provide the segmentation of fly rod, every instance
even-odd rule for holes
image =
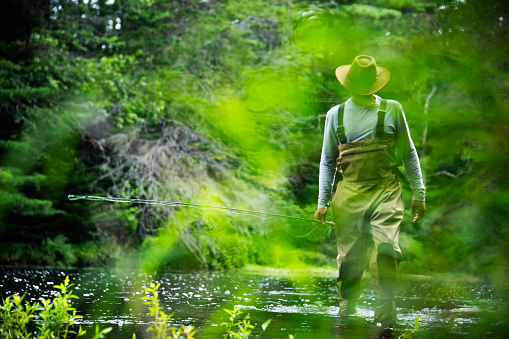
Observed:
[[[72,201],[80,200],[99,201],[144,204],[152,205],[173,206],[178,206],[198,208],[204,208],[222,210],[226,210],[239,213],[264,215],[268,216],[288,218],[293,219],[300,220],[322,224],[327,224],[328,228],[326,234],[327,239],[331,239],[335,224],[331,221],[326,221],[325,223],[312,219],[299,217],[280,214],[267,212],[221,206],[216,206],[192,203],[188,203],[176,201],[166,201],[142,199],[121,198],[113,197],[88,196],[86,195],[68,195],[68,199]]]

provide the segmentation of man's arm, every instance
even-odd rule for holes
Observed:
[[[320,163],[319,182],[318,208],[315,214],[315,220],[325,221],[325,216],[327,212],[327,206],[331,196],[332,186],[333,181],[336,169],[336,162],[339,152],[337,147],[338,143],[337,137],[335,133],[335,124],[337,124],[337,113],[338,107],[336,106],[329,110],[326,117],[324,132],[324,136]]]
[[[412,209],[412,215],[414,224],[421,221],[425,213],[425,187],[423,182],[419,159],[415,147],[413,143],[403,110],[400,104],[396,102],[396,113],[397,142],[398,152],[401,154],[406,174],[410,182],[413,194]]]

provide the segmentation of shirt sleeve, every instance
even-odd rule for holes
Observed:
[[[319,180],[318,208],[326,208],[331,197],[332,188],[334,177],[336,170],[336,160],[339,154],[337,137],[335,133],[334,123],[337,123],[337,116],[338,106],[335,106],[327,113],[324,130],[324,136],[321,157],[320,163]]]
[[[397,138],[397,147],[402,159],[406,174],[410,182],[413,194],[413,200],[425,201],[425,187],[423,182],[419,159],[417,152],[413,143],[403,110],[401,104],[394,102],[396,106],[395,109],[396,117],[395,115]]]

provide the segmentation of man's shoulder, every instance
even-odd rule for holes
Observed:
[[[339,109],[340,106],[345,104],[343,103],[341,104],[336,105],[329,109],[327,113],[327,117],[331,118],[334,117],[334,118],[337,117]]]
[[[390,99],[387,99],[387,108],[389,109],[393,109],[399,111],[403,110],[402,109],[402,106],[398,101]]]

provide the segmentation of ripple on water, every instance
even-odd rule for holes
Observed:
[[[149,318],[136,313],[142,292],[135,290],[134,286],[148,286],[149,281],[161,282],[161,302],[165,308],[174,312],[173,319],[174,323],[204,326],[217,326],[228,318],[223,308],[232,308],[235,302],[242,310],[251,313],[252,323],[268,318],[278,319],[281,328],[291,328],[299,332],[313,331],[314,322],[299,316],[303,315],[329,319],[337,319],[335,280],[329,277],[318,277],[311,279],[265,276],[223,272],[164,272],[156,279],[147,275],[137,276],[133,273],[114,275],[105,270],[64,271],[60,270],[3,270],[0,284],[3,296],[27,292],[27,300],[36,300],[42,296],[47,298],[55,293],[53,286],[60,283],[66,275],[70,275],[75,290],[80,292],[80,298],[77,302],[80,314],[84,316],[80,323],[91,325],[97,323],[120,327],[149,324]],[[493,314],[503,303],[499,292],[484,284],[470,282],[422,280],[403,280],[398,300],[398,323],[413,325],[418,316],[423,327],[442,331],[450,318],[454,316],[456,326],[466,333],[486,314]],[[374,297],[369,282],[363,281],[364,297],[358,305],[357,316],[372,322],[374,315]],[[278,326],[270,325],[277,337],[286,336],[277,334]],[[289,323],[298,318],[301,324]]]

